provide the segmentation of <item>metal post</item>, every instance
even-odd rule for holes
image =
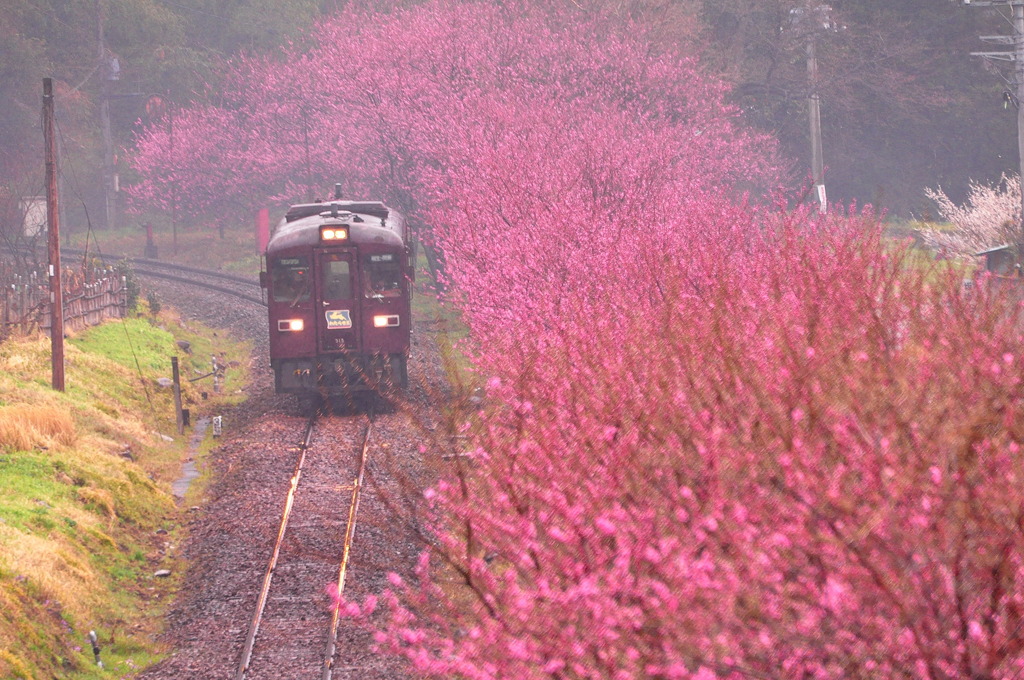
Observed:
[[[211,356],[213,379],[213,389],[215,393],[220,393],[221,389],[222,373],[221,375],[222,368],[219,364],[216,355]]]
[[[171,360],[172,364],[172,370],[173,390],[175,409],[177,433],[180,435],[184,433],[184,418],[182,410],[182,406],[180,380],[178,357],[174,356]]]
[[[63,302],[59,241],[59,218],[56,176],[56,153],[54,139],[54,101],[52,79],[43,78],[43,108],[46,186],[47,194],[47,209],[51,319],[50,327],[52,371],[52,388],[58,391],[64,391]]]
[[[19,276],[18,305],[19,333],[24,333],[26,330],[27,302],[26,297],[28,284],[21,279],[25,278]]]
[[[88,641],[90,642],[96,663],[99,668],[103,668],[103,664],[100,656],[101,652],[97,636],[94,630],[90,630],[88,636]]]

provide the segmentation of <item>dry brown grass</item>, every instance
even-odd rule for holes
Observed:
[[[0,447],[10,450],[31,450],[37,448],[57,448],[69,446],[75,443],[77,436],[75,422],[69,413],[52,406],[28,405],[13,405],[0,408]]]

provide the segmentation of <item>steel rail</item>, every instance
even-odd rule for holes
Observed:
[[[347,571],[356,527],[356,520],[366,466],[368,449],[373,427],[372,412],[367,417],[367,424],[360,453],[358,472],[353,484],[352,493],[344,540],[342,560],[340,565],[337,583],[337,591],[339,602],[344,591]],[[322,680],[331,680],[333,669],[333,661],[336,648],[336,640],[340,614],[340,604],[333,609],[323,667]]]
[[[253,618],[250,624],[245,644],[236,676],[236,680],[244,680],[251,658],[254,645],[268,597],[270,587],[283,542],[296,492],[308,451],[319,412],[316,412],[309,418],[301,446],[301,451],[292,477],[272,555],[265,573],[262,587]]]
[[[264,576],[263,583],[252,620],[250,624],[235,680],[244,680],[248,671],[263,615],[269,596],[270,587],[284,540],[296,493],[302,474],[317,418],[320,414],[319,410],[309,419],[300,449],[300,454],[291,481],[273,551]],[[358,510],[365,477],[369,447],[373,430],[373,411],[367,414],[367,422],[359,452],[358,471],[352,483],[352,492],[344,537],[342,556],[338,572],[337,591],[339,598],[344,591],[355,533]],[[332,680],[333,662],[336,647],[337,631],[340,619],[339,607],[335,607],[332,614],[323,661],[322,680]]]

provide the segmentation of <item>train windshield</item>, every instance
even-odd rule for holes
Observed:
[[[347,300],[352,297],[350,267],[347,255],[343,254],[328,253],[324,255],[321,261],[322,277],[323,300]]]
[[[310,299],[311,293],[309,259],[303,256],[277,258],[271,264],[271,294],[275,302],[283,302],[293,305]]]
[[[364,277],[364,293],[366,298],[394,298],[401,297],[402,268],[397,256],[393,254],[368,255],[365,260],[363,269]]]

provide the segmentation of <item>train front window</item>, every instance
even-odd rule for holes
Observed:
[[[301,256],[294,257],[284,257],[276,259],[271,263],[271,294],[275,302],[283,302],[293,305],[310,299],[311,291],[308,258]]]
[[[351,276],[349,262],[342,254],[331,254],[324,257],[322,261],[322,285],[324,300],[346,300],[352,298]]]
[[[366,298],[396,298],[401,296],[402,267],[395,254],[381,254],[379,255],[368,255],[364,263],[364,293]]]

